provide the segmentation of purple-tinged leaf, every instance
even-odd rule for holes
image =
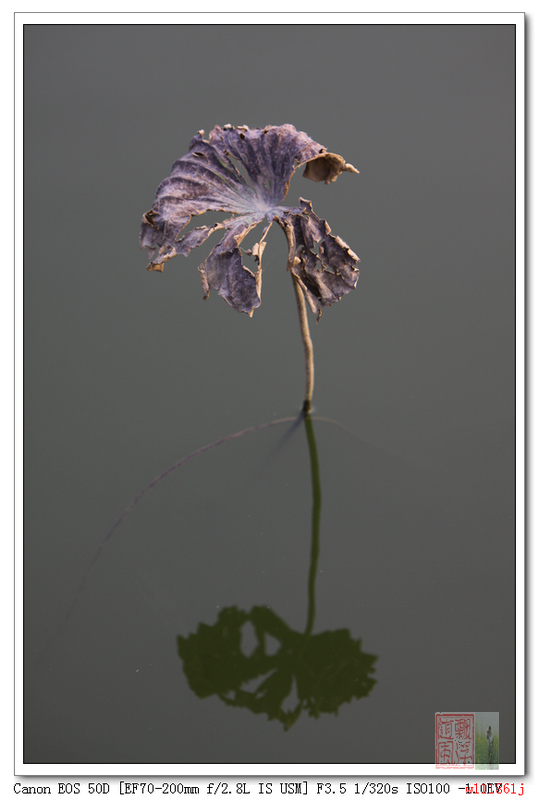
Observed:
[[[320,316],[321,308],[332,305],[356,286],[360,274],[355,265],[359,259],[342,239],[331,234],[331,230],[326,221],[321,219],[313,212],[310,202],[301,200],[307,208],[304,214],[292,216],[296,245],[296,259],[292,271],[299,280],[307,301],[312,311]]]
[[[315,215],[309,203],[303,200],[301,207],[288,208],[280,205],[286,196],[292,175],[299,166],[305,165],[304,176],[315,181],[333,182],[343,171],[358,172],[355,168],[290,125],[252,129],[227,125],[213,128],[207,142],[200,131],[192,140],[187,154],[173,164],[171,175],[159,185],[152,209],[143,215],[140,242],[153,258],[147,269],[162,271],[164,263],[177,255],[187,255],[218,229],[226,231],[200,268],[205,298],[213,288],[234,308],[250,315],[260,305],[261,271],[260,263],[265,235],[274,220],[283,227],[292,224],[298,263],[294,270],[312,310],[320,314],[320,306],[330,305],[356,286],[358,273],[354,266],[359,259],[339,238],[331,235],[329,226]],[[266,223],[262,236],[253,248],[243,252],[255,258],[254,272],[244,265],[240,246],[247,233],[265,219]],[[218,211],[233,215],[221,222],[195,228],[181,235],[192,218],[208,211]]]
[[[251,315],[254,309],[260,305],[261,270],[260,266],[255,274],[243,265],[239,245],[248,232],[259,222],[245,222],[245,217],[240,217],[235,227],[230,230],[213,250],[205,261],[199,268],[201,274],[205,300],[211,289],[216,290],[233,308]]]

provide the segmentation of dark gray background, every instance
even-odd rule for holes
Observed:
[[[514,762],[514,321],[514,28],[509,25],[208,25],[26,25],[24,34],[25,210],[25,761],[43,763],[428,763],[434,760],[434,714],[438,711],[499,711],[501,761]],[[135,509],[104,550],[67,625],[42,657],[107,529],[140,488],[183,455],[231,432],[298,412],[304,384],[302,350],[282,231],[271,229],[263,263],[262,305],[250,319],[233,311],[215,294],[204,304],[197,267],[209,249],[170,261],[162,275],[147,272],[137,240],[141,215],[196,131],[227,123],[254,127],[289,122],[360,169],[327,187],[294,176],[287,202],[304,196],[361,258],[359,287],[312,326],[316,369],[314,411],[354,432],[316,421],[323,499],[315,632],[344,628],[379,660],[370,697],[342,706],[338,716],[303,717],[286,734],[277,723],[190,692],[174,640],[216,620],[221,607],[266,605],[299,631],[306,622],[311,496],[307,446],[302,429],[276,451],[284,427],[253,434],[204,454],[167,479]]]

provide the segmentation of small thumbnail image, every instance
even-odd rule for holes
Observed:
[[[475,764],[477,769],[499,769],[499,712],[474,712],[475,722]]]

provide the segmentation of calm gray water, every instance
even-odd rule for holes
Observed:
[[[435,712],[492,711],[500,714],[500,760],[515,759],[514,160],[514,29],[510,26],[232,26],[25,26],[25,760],[29,763],[433,763]],[[288,425],[266,428],[213,448],[176,470],[138,504],[104,547],[79,596],[76,590],[108,530],[141,488],[184,455],[238,430],[298,414],[303,397],[303,356],[283,234],[271,229],[263,262],[262,305],[249,320],[214,294],[204,303],[197,266],[211,247],[167,263],[163,274],[149,273],[137,240],[141,215],[150,208],[157,186],[197,131],[228,123],[253,127],[290,122],[360,169],[327,187],[294,176],[287,203],[303,196],[361,258],[359,287],[312,324],[316,371],[313,426],[318,451],[321,498],[318,560],[311,561],[313,485],[304,425],[282,442]],[[266,648],[257,660],[255,622]],[[76,595],[78,600],[67,622],[51,641]],[[271,675],[265,700],[255,690]],[[298,710],[303,689],[313,700]],[[190,644],[180,657],[177,637]],[[310,637],[301,637],[312,613]],[[399,730],[397,747],[388,733]]]

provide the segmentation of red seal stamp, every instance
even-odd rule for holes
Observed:
[[[474,713],[436,713],[435,718],[435,765],[440,768],[473,768],[475,759],[475,746]]]

